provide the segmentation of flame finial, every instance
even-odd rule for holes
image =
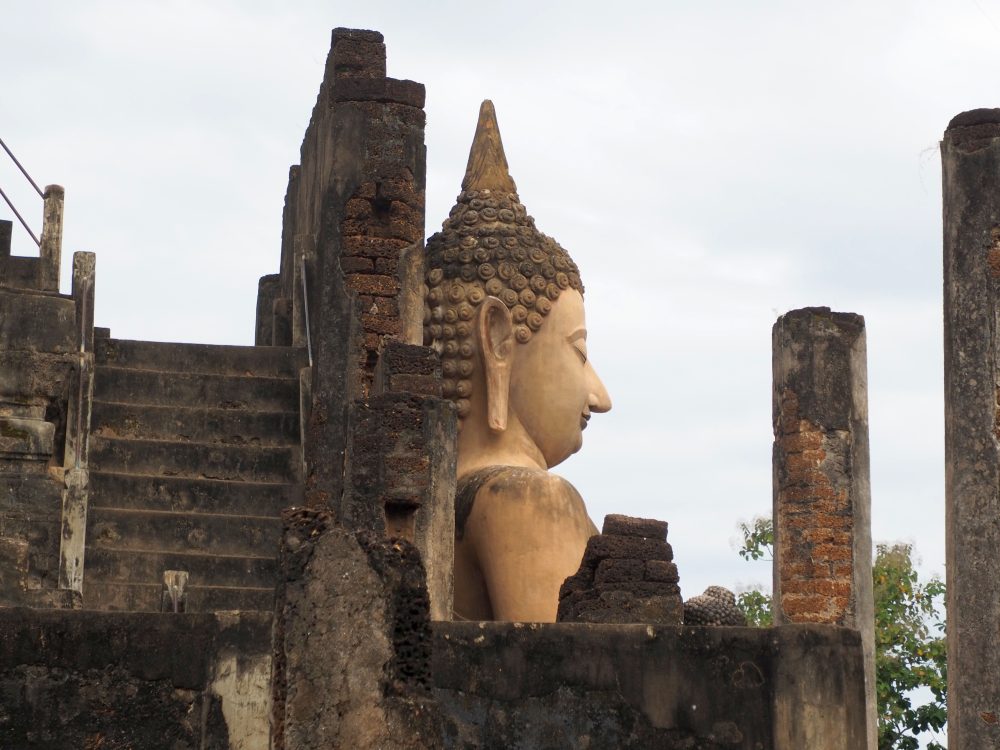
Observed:
[[[516,193],[516,186],[510,174],[497,123],[495,110],[491,100],[484,100],[481,105],[476,131],[471,148],[465,176],[462,183],[462,190],[486,190],[502,194]]]

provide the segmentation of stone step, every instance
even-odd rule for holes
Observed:
[[[157,550],[116,550],[99,547],[88,547],[85,556],[85,581],[162,584],[164,570],[186,571],[190,574],[189,585],[263,588],[275,586],[277,576],[277,562],[275,557],[260,557],[168,552]]]
[[[83,594],[84,608],[93,610],[155,612],[160,611],[162,596],[162,584],[127,583],[91,581],[85,580]],[[271,611],[274,605],[274,587],[258,588],[213,586],[188,586],[186,612],[204,612],[234,610]]]
[[[299,473],[300,449],[296,446],[263,446],[186,443],[121,438],[92,437],[90,441],[89,463],[91,470],[151,476],[171,476],[236,481],[290,483],[296,481]]]
[[[95,372],[93,399],[105,402],[243,410],[272,411],[297,411],[299,406],[299,379],[252,376],[164,372],[98,365]]]
[[[91,504],[127,509],[193,513],[278,516],[283,509],[302,504],[302,485],[283,483],[238,482],[178,477],[146,476],[111,472],[92,471],[90,477]]]
[[[95,344],[95,356],[97,365],[110,365],[132,369],[189,373],[240,375],[287,378],[298,378],[299,370],[308,364],[305,349],[288,347],[228,346],[113,339],[96,339]]]
[[[91,434],[99,437],[168,440],[184,442],[263,445],[298,445],[300,438],[300,425],[297,411],[252,411],[190,407],[141,405],[94,401],[92,407]]]
[[[160,512],[103,507],[91,505],[87,512],[87,547],[123,550],[158,550],[166,552],[182,552],[244,556],[277,557],[281,528],[280,518],[272,517]]]

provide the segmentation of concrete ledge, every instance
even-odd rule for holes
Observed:
[[[398,80],[390,78],[371,78],[352,77],[337,79],[331,91],[331,99],[335,102],[370,101],[401,104],[422,109],[425,103],[425,88],[423,84],[407,80]]]
[[[51,353],[71,353],[76,351],[75,338],[76,309],[74,301],[67,297],[27,293],[0,288],[0,350],[27,350]]]
[[[55,425],[42,419],[24,419],[13,417],[0,417],[0,455],[12,458],[34,458],[40,460],[46,460],[53,454],[54,446]]]
[[[785,626],[770,629],[657,627],[641,625],[474,623],[434,623],[433,671],[435,695],[446,718],[446,747],[636,747],[766,747],[778,750],[854,750],[865,746],[865,709],[861,639],[856,631],[830,626]]]

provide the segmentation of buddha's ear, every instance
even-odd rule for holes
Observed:
[[[506,429],[508,412],[511,366],[514,353],[514,342],[512,316],[506,305],[500,299],[489,295],[478,308],[476,321],[486,385],[487,421],[491,430],[501,432]]]

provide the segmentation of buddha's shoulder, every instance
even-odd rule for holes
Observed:
[[[564,478],[543,469],[515,466],[490,466],[472,473],[459,481],[460,488],[465,486],[474,491],[477,496],[499,495],[510,496],[533,496],[541,494],[565,495],[570,497],[579,498],[579,494],[573,485]]]
[[[493,466],[480,470],[462,478],[459,483],[459,495],[468,505],[485,506],[501,505],[513,511],[513,506],[524,504],[542,505],[556,507],[575,507],[583,505],[583,500],[573,485],[562,477],[542,469],[512,466]]]
[[[468,524],[473,524],[480,529],[508,529],[513,526],[550,534],[568,532],[575,536],[587,537],[597,532],[587,513],[584,501],[574,486],[564,478],[541,469],[511,466],[494,466],[471,473],[460,480],[455,510],[457,534],[459,538],[464,536]]]

